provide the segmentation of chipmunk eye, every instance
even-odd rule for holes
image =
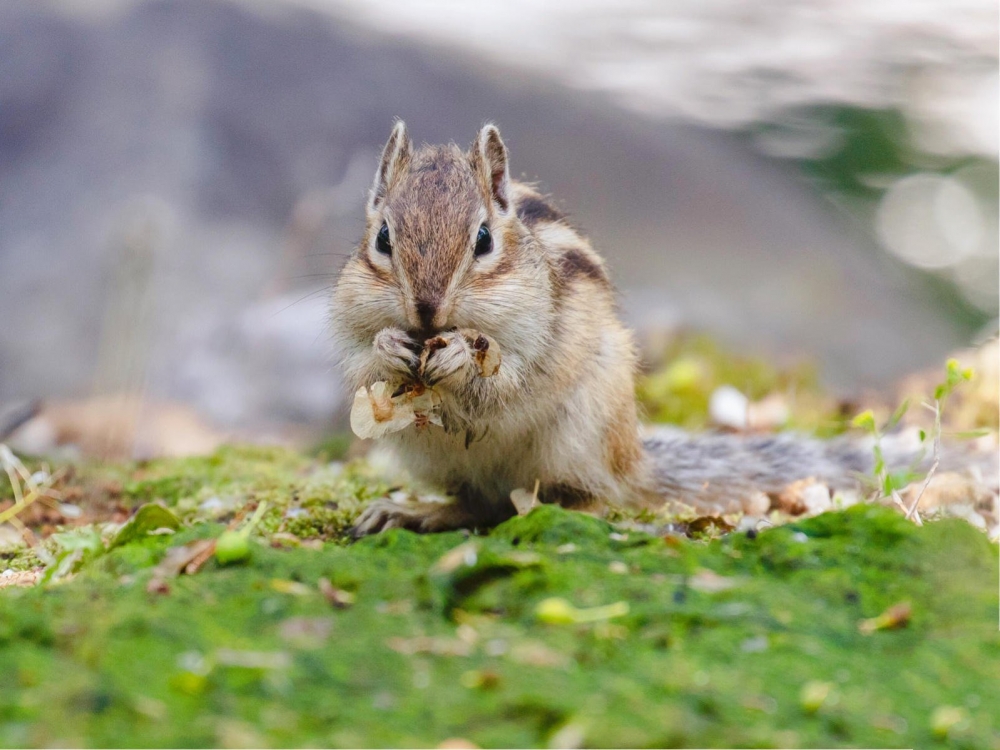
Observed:
[[[493,248],[491,233],[485,225],[482,225],[478,232],[474,251],[474,255],[477,257],[490,253]]]
[[[391,255],[392,249],[390,241],[389,232],[387,224],[384,221],[376,237],[376,249],[381,253],[387,255]]]

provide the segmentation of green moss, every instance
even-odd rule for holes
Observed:
[[[90,559],[70,582],[0,595],[0,745],[159,746],[223,745],[432,746],[457,735],[483,746],[540,746],[567,741],[599,746],[801,746],[1000,747],[997,698],[1000,647],[995,637],[997,548],[963,521],[941,521],[917,528],[889,509],[864,505],[767,531],[754,538],[733,534],[709,542],[666,540],[619,529],[599,519],[547,505],[479,537],[456,533],[422,536],[397,530],[348,545],[343,533],[367,501],[388,491],[362,464],[334,465],[283,451],[228,448],[207,458],[118,467],[122,490],[131,505],[157,500],[172,508],[183,524],[174,534],[136,535]],[[245,563],[223,567],[210,559],[197,575],[176,577],[148,590],[156,566],[172,547],[214,536],[263,499],[269,501]],[[549,626],[535,616],[540,601],[560,596],[579,609],[626,602],[628,613],[603,622]],[[913,608],[908,627],[862,635],[858,623],[904,600]],[[268,547],[277,532],[338,542],[317,549]],[[319,579],[354,595],[354,606],[337,609],[326,599]],[[934,711],[950,706],[955,720],[940,738],[932,728]],[[101,486],[83,466],[74,480],[91,492]]]

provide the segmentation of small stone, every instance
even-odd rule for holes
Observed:
[[[713,422],[718,425],[741,431],[747,429],[749,422],[748,416],[749,402],[748,397],[732,386],[724,385],[717,388],[711,395],[709,405],[709,414]]]

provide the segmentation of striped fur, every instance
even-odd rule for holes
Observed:
[[[449,334],[449,347],[431,356],[442,362],[437,387],[442,394],[445,429],[405,430],[384,439],[413,475],[458,497],[455,505],[404,509],[377,504],[358,525],[361,533],[395,525],[427,530],[494,523],[513,513],[509,492],[541,483],[543,499],[580,507],[587,497],[624,504],[644,496],[649,471],[641,447],[633,392],[636,357],[632,336],[617,319],[614,293],[604,261],[548,200],[528,185],[509,180],[505,149],[494,127],[485,127],[468,153],[451,146],[410,149],[404,128],[387,145],[371,196],[365,238],[344,268],[333,292],[332,318],[343,370],[352,386],[407,378],[423,339],[440,331],[473,329],[497,341],[503,360],[498,374],[481,379],[472,369],[470,343],[457,333]],[[481,223],[491,228],[495,250],[479,259],[473,256],[474,239]],[[373,239],[385,221],[392,236],[392,257],[378,253]]]

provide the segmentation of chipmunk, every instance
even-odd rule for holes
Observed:
[[[411,382],[418,377],[441,396],[442,425],[403,430],[382,438],[416,478],[447,491],[453,501],[400,504],[384,498],[368,506],[353,528],[357,537],[397,526],[423,532],[492,526],[516,514],[510,492],[537,486],[540,502],[596,511],[605,505],[651,506],[672,498],[700,505],[756,491],[777,491],[794,480],[812,477],[840,485],[871,466],[871,447],[843,442],[825,443],[787,435],[752,437],[666,433],[642,440],[634,388],[637,354],[633,336],[620,320],[606,262],[551,202],[529,185],[510,179],[507,149],[496,126],[485,124],[466,153],[454,145],[413,148],[404,123],[399,121],[385,145],[367,203],[367,224],[363,239],[338,276],[332,296],[332,327],[346,380],[356,389],[382,381]],[[498,373],[480,378],[475,362],[477,332],[495,341],[503,357]]]

